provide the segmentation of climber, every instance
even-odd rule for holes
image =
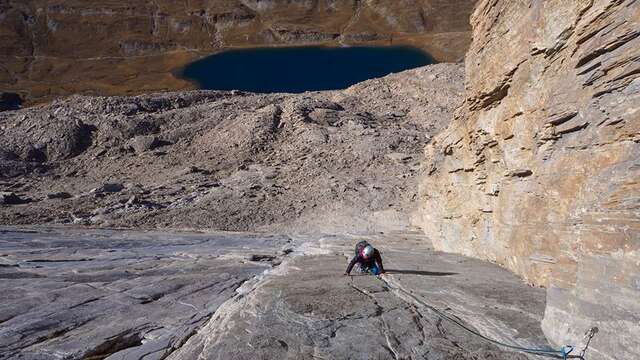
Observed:
[[[344,275],[349,275],[353,267],[357,263],[359,263],[360,267],[363,272],[369,272],[375,275],[385,273],[380,252],[367,242],[365,241],[361,241],[355,245],[355,255],[350,262]]]

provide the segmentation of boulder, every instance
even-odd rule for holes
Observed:
[[[139,198],[136,196],[134,195],[130,197],[125,204],[127,206],[131,206],[136,204],[139,203]]]
[[[136,136],[127,143],[127,146],[131,149],[137,154],[145,153],[145,151],[152,150],[160,145],[161,143],[156,136]]]
[[[123,185],[119,183],[104,183],[104,184],[98,187],[91,190],[90,189],[90,193],[98,194],[109,193],[115,193],[119,192],[124,189]]]
[[[26,202],[26,201],[19,197],[19,196],[12,192],[0,192],[0,205],[9,205],[20,204]]]
[[[187,175],[197,173],[205,173],[207,172],[195,166],[188,166],[179,172],[180,175]]]
[[[66,192],[54,192],[52,193],[48,193],[46,196],[47,199],[64,199],[71,198],[72,196],[72,195]]]
[[[8,161],[12,161],[19,160],[19,157],[14,152],[2,149],[0,149],[0,160]]]

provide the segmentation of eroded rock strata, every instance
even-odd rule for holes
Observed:
[[[69,0],[8,0],[0,5],[0,90],[19,92],[27,102],[44,101],[75,93],[115,95],[136,94],[167,89],[176,90],[193,88],[192,84],[174,77],[172,71],[194,59],[230,47],[320,44],[402,44],[416,46],[429,52],[437,61],[450,61],[462,58],[470,40],[468,19],[475,0],[442,1],[438,0],[378,1],[344,0],[251,1],[229,0],[208,0],[179,2],[168,0],[139,0],[124,2]]]
[[[637,282],[640,269],[640,36],[640,4],[634,1],[503,1],[480,1],[472,17],[473,42],[466,57],[466,100],[453,123],[428,146],[426,158],[431,162],[421,195],[424,207],[422,224],[437,248],[494,261],[519,274],[532,283],[548,287],[547,304],[543,326],[548,337],[556,343],[569,343],[581,339],[585,330],[596,324],[601,331],[591,344],[591,359],[632,359],[640,354],[640,289]]]

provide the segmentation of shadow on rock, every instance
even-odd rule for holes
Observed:
[[[451,272],[432,272],[428,271],[410,270],[387,269],[386,269],[386,273],[391,274],[409,274],[425,276],[445,276],[456,275],[459,273]]]

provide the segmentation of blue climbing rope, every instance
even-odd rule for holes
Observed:
[[[565,360],[570,359],[578,359],[585,360],[584,357],[585,348],[580,355],[571,355],[571,353],[574,349],[574,347],[570,345],[566,345],[558,350],[537,348],[530,348],[509,344],[487,337],[465,325],[463,322],[435,307],[426,303],[417,297],[410,293],[389,283],[390,282],[379,276],[375,276],[382,282],[389,287],[401,292],[410,297],[415,301],[431,310],[443,318],[455,324],[468,332],[496,345],[522,352],[540,356],[551,357]],[[593,328],[588,332],[589,340],[597,332],[597,328]]]

